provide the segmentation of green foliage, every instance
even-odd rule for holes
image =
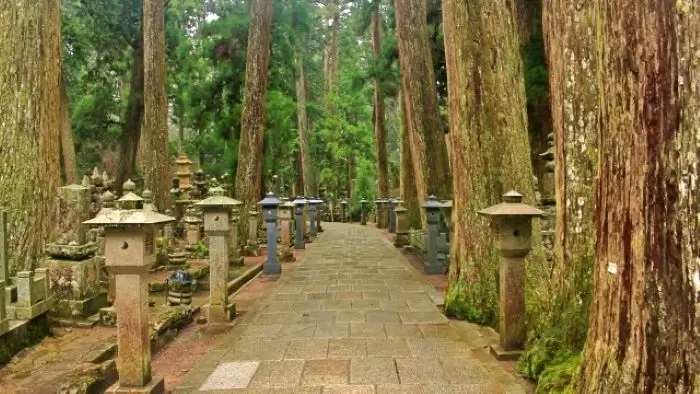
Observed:
[[[536,393],[568,393],[572,392],[570,385],[573,377],[577,370],[581,361],[582,352],[573,352],[566,349],[557,339],[551,338],[547,338],[540,341],[534,346],[530,347],[518,362],[517,367],[518,372],[529,378],[537,379],[538,384]]]
[[[193,248],[194,253],[199,257],[205,257],[209,255],[209,250],[207,246],[204,242],[200,240]]]
[[[498,323],[498,288],[493,288],[492,283],[498,285],[499,281],[497,279],[498,275],[499,259],[497,252],[492,249],[492,253],[488,261],[481,262],[482,266],[479,270],[481,274],[489,276],[492,275],[496,277],[496,280],[476,280],[468,281],[464,279],[453,281],[447,291],[445,298],[445,312],[449,316],[470,321],[482,325],[487,325],[493,327],[497,327]],[[467,264],[473,266],[472,262]]]

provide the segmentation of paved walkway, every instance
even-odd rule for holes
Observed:
[[[286,271],[270,295],[253,308],[232,331],[185,376],[177,392],[248,393],[484,393],[526,393],[522,381],[509,373],[488,354],[487,344],[494,339],[487,331],[466,323],[448,321],[433,303],[434,292],[402,255],[381,236],[379,229],[357,225],[324,223],[325,232],[309,247],[307,258]]]

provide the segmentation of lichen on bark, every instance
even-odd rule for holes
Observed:
[[[23,0],[0,2],[0,93],[0,182],[0,208],[9,211],[9,259],[12,272],[35,268],[52,230],[53,209],[60,177],[60,138],[61,108],[60,85],[60,1],[44,1]]]

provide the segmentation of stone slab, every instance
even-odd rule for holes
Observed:
[[[198,390],[226,390],[231,389],[246,388],[250,382],[260,365],[260,361],[248,361],[246,362],[228,362],[219,364],[207,378],[202,386]]]

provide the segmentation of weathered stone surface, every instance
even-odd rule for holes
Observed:
[[[277,286],[262,303],[254,316],[247,317],[216,346],[223,355],[218,362],[245,361],[260,362],[261,367],[246,388],[249,392],[322,393],[404,393],[476,393],[525,392],[518,380],[496,363],[485,348],[489,344],[497,342],[497,338],[484,334],[478,326],[449,321],[439,311],[431,297],[431,288],[422,281],[419,274],[390,242],[380,238],[380,230],[368,226],[326,223],[326,230],[309,249],[306,257],[283,274]],[[183,387],[199,388],[216,367],[210,363],[202,362],[183,378]],[[296,377],[303,362],[303,367],[298,383]],[[465,372],[460,374],[460,364]]]

